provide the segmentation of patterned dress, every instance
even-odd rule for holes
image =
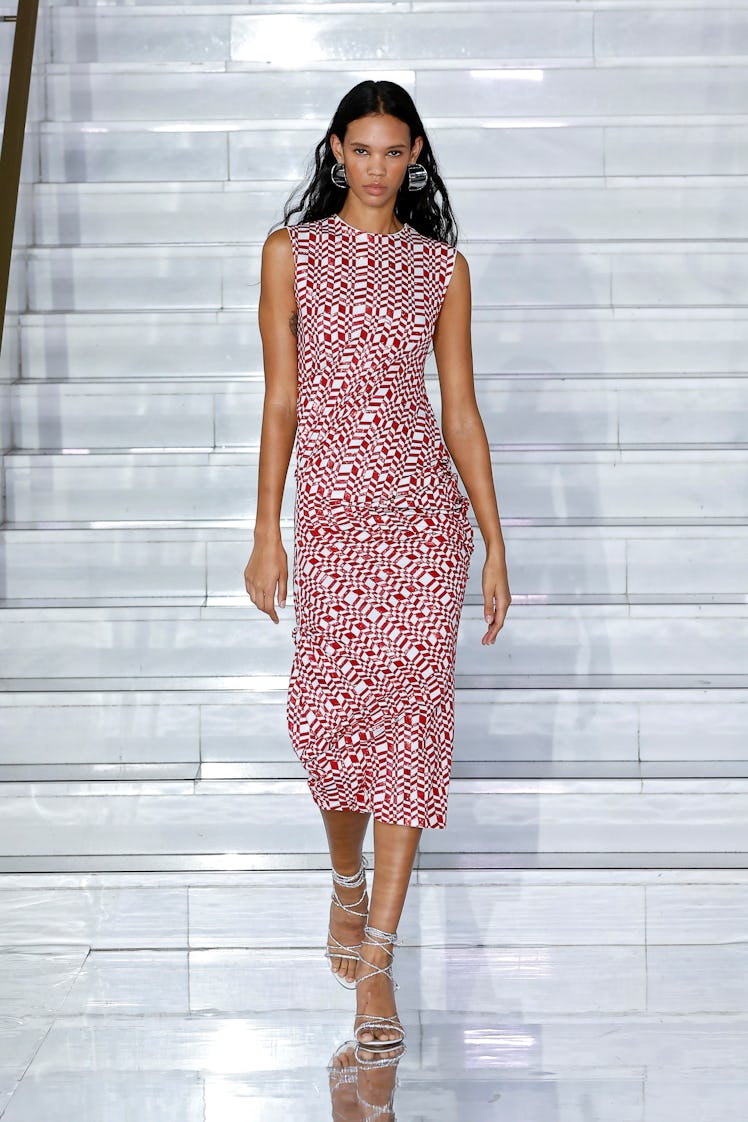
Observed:
[[[293,249],[298,325],[298,385],[294,517],[293,593],[296,622],[286,712],[292,747],[306,771],[312,797],[321,809],[370,812],[382,822],[433,828],[445,827],[454,735],[454,672],[457,634],[474,540],[468,506],[425,389],[424,368],[436,322],[456,260],[456,248],[421,234],[408,224],[394,234],[368,234],[336,216],[288,227]]]

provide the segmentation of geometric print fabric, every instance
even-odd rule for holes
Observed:
[[[291,743],[307,774],[311,795],[322,809],[370,811],[379,821],[431,828],[445,827],[454,738],[454,674],[457,634],[474,540],[468,507],[426,391],[424,367],[455,260],[457,249],[421,234],[407,224],[393,235],[362,232],[335,216],[287,227],[293,248],[297,312],[298,383],[294,521],[293,591],[296,620],[286,713]]]

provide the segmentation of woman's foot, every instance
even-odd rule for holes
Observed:
[[[354,987],[358,956],[368,914],[368,896],[365,884],[366,859],[363,859],[358,872],[348,876],[342,875],[333,870],[334,886],[330,910],[327,955],[330,961],[331,969],[341,983],[350,988]]]
[[[361,1107],[359,1102],[357,1085],[358,1069],[355,1058],[355,1041],[348,1041],[335,1051],[328,1067],[333,1122],[361,1122]]]
[[[394,1058],[389,1061],[384,1060],[380,1054],[359,1046],[357,1050],[359,1057],[357,1088],[361,1122],[394,1122],[394,1096],[397,1085],[397,1064],[406,1046],[402,1045],[392,1054]]]
[[[380,932],[367,926],[361,947],[359,961],[356,965],[357,1012],[354,1027],[354,1032],[359,1048],[359,1059],[367,1045],[372,1045],[378,1056],[386,1055],[404,1040],[405,1034],[397,1013],[394,994],[396,986],[392,979],[391,969],[394,950],[394,940],[386,937],[388,933]]]

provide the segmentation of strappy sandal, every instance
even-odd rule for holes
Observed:
[[[347,1040],[336,1049],[327,1066],[329,1074],[329,1087],[333,1109],[333,1122],[337,1119],[341,1112],[341,1106],[344,1113],[350,1117],[358,1103],[358,1090],[357,1086],[358,1074],[358,1067],[355,1062],[355,1055],[353,1063],[341,1066],[335,1066],[335,1059],[346,1050],[355,1049],[355,1040]],[[355,1099],[347,1093],[342,1103],[335,1101],[342,1085],[351,1085],[356,1087]],[[360,1108],[356,1113],[356,1118],[360,1116]],[[352,1103],[347,1102],[349,1098],[353,1098]]]
[[[393,1051],[387,1057],[371,1062],[358,1062],[357,1100],[360,1111],[360,1122],[395,1122],[395,1111],[394,1102],[396,1090],[399,1086],[399,1080],[394,1070],[392,1082],[384,1102],[372,1103],[362,1094],[362,1086],[366,1081],[366,1070],[371,1067],[396,1069],[400,1059],[405,1050],[405,1044],[401,1042],[396,1045],[397,1051]],[[370,1094],[376,1089],[373,1087],[366,1093]],[[361,1049],[365,1051],[364,1045],[360,1045]]]
[[[351,876],[340,875],[333,867],[332,875],[335,885],[347,888],[357,888],[363,885],[364,889],[359,899],[352,904],[344,904],[340,899],[334,886],[331,899],[337,907],[351,915],[366,919],[369,911],[355,911],[363,902],[367,893],[365,885],[368,865],[367,858],[363,855],[360,867],[357,873]],[[358,961],[361,943],[350,946],[343,945],[328,929],[328,944],[325,951],[325,957],[329,960],[336,958]],[[337,971],[331,971],[338,982],[345,988],[349,990],[355,989],[356,985],[355,979],[349,980],[342,978]],[[334,943],[334,947],[330,947],[330,943]]]
[[[368,1103],[359,1092],[357,1098],[358,1105],[364,1109],[361,1122],[373,1122],[374,1119],[379,1119],[388,1116],[393,1120],[395,1119],[394,1106],[394,1097],[396,1089],[400,1085],[397,1079],[386,1104],[381,1105]],[[398,1061],[393,1059],[392,1064]]]
[[[334,1062],[337,1057],[343,1052],[355,1048],[355,1040],[347,1040],[336,1049],[331,1058],[327,1066],[331,1087],[333,1090],[343,1083],[356,1083],[358,1076],[358,1070],[354,1054],[354,1063],[341,1066],[336,1066]]]
[[[362,1017],[367,1018],[353,1030],[356,1041],[355,1059],[360,1066],[371,1067],[388,1066],[397,1062],[405,1051],[405,1031],[397,1015],[386,1017],[370,1017],[366,1014],[357,1014],[356,1020]],[[390,933],[382,931],[367,924],[365,928],[364,937],[360,946],[360,960],[368,967],[368,971],[364,976],[355,978],[356,988],[360,982],[378,974],[383,974],[392,982],[394,992],[400,987],[392,975],[394,948],[398,940],[396,932]],[[363,949],[366,945],[383,949],[389,957],[389,961],[385,967],[377,966],[364,957]],[[401,1035],[393,1039],[385,1040],[374,1038],[370,1043],[360,1040],[360,1033],[367,1031],[375,1032],[382,1029],[394,1029]],[[363,1060],[361,1052],[376,1053],[378,1058],[371,1060]]]

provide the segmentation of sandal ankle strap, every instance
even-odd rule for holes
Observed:
[[[365,918],[368,914],[368,910],[364,911],[355,911],[361,905],[362,905],[366,897],[367,893],[365,888],[358,900],[347,905],[341,901],[336,889],[334,887],[331,897],[334,903],[341,909],[346,912],[359,918]]]
[[[359,869],[356,874],[348,875],[339,874],[332,866],[332,877],[334,882],[342,887],[350,888],[359,887],[365,883],[366,871],[369,868],[367,858],[363,855]]]
[[[399,990],[399,984],[394,979],[392,974],[394,958],[394,947],[397,942],[397,932],[385,932],[366,923],[364,930],[364,937],[359,947],[359,953],[361,961],[367,968],[367,973],[361,978],[356,979],[356,983],[367,979],[379,974],[385,975],[393,985],[394,990]],[[364,949],[367,945],[384,951],[388,958],[387,965],[380,966],[365,957]]]
[[[382,947],[388,954],[392,955],[392,952],[383,944],[390,943],[393,947],[399,943],[397,932],[387,932],[366,923],[364,931],[365,937],[370,937],[366,940],[369,941],[374,945]]]

